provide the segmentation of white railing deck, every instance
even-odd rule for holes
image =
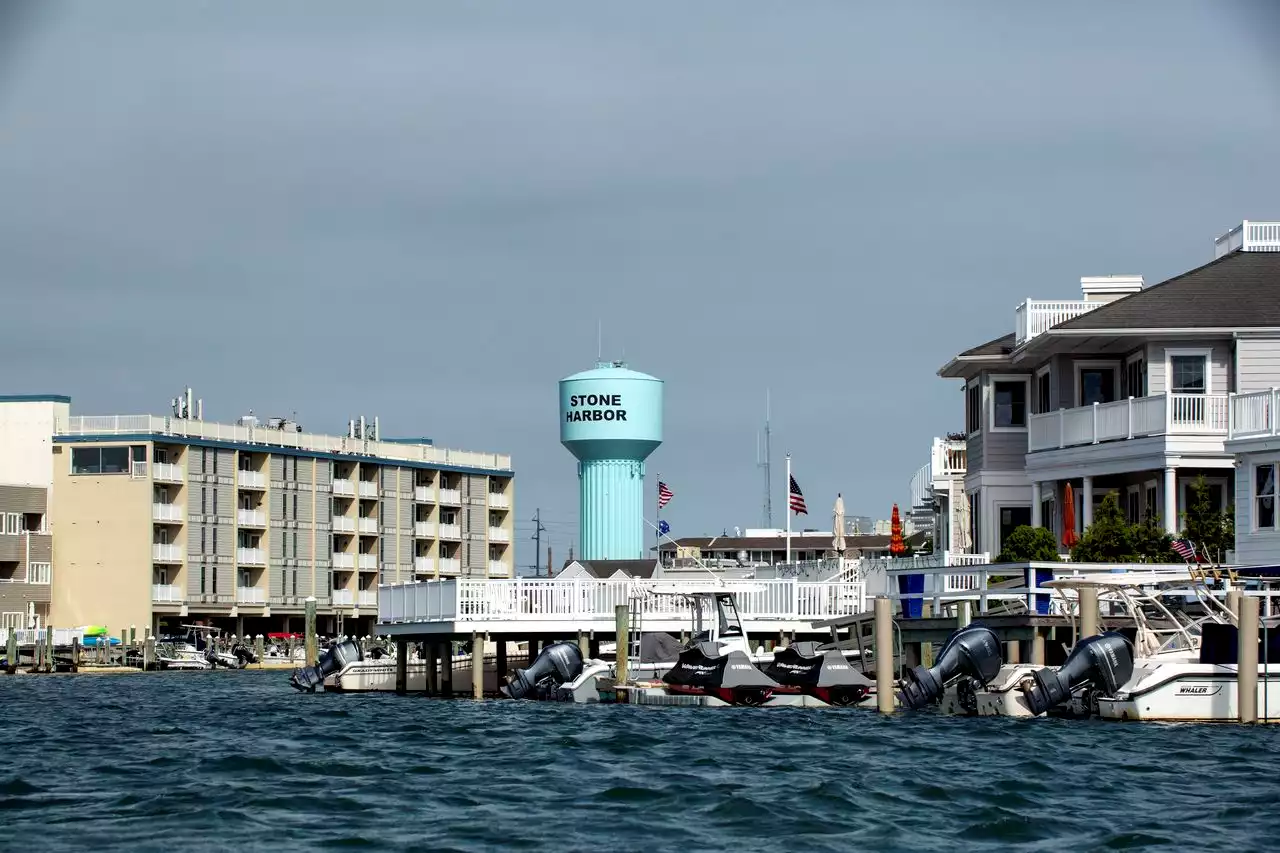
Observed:
[[[378,441],[347,437],[284,431],[261,426],[253,427],[149,415],[111,415],[107,416],[72,416],[55,423],[55,433],[59,435],[116,435],[151,434],[214,440],[348,455],[369,456],[399,461],[435,463],[463,467],[506,471],[511,469],[511,455],[449,449],[429,445]]]
[[[462,536],[461,526],[457,524],[440,524],[438,528],[438,537],[442,539],[461,540]]]
[[[1032,452],[1159,435],[1219,435],[1226,437],[1229,431],[1229,395],[1173,394],[1160,394],[1030,415],[1029,421],[1028,448]]]
[[[434,522],[430,521],[414,521],[413,533],[416,538],[434,538],[436,526]]]
[[[1280,417],[1277,417],[1280,404],[1280,391],[1272,389],[1264,391],[1232,395],[1230,404],[1229,421],[1229,440],[1276,436],[1280,430]]]
[[[418,485],[414,487],[414,502],[435,502],[435,486]]]
[[[333,590],[332,595],[332,603],[336,606],[349,606],[355,604],[355,594],[352,590],[342,589],[340,590]]]
[[[258,527],[266,527],[267,520],[266,514],[263,510],[253,509],[237,509],[237,524],[241,526]]]
[[[932,449],[931,459],[932,477],[945,477],[965,474],[967,470],[967,442],[963,440],[935,439]]]
[[[355,556],[349,553],[335,552],[332,555],[332,565],[334,569],[353,569],[355,566]]]
[[[184,482],[185,478],[182,466],[171,463],[162,463],[156,462],[152,468],[153,479],[161,482],[180,483]]]
[[[357,592],[357,605],[363,607],[371,607],[377,605],[378,599],[378,594],[376,590],[365,590]]]
[[[6,647],[10,633],[16,634],[18,646],[35,646],[37,642],[47,640],[47,629],[18,629],[0,628],[0,648]],[[54,646],[70,646],[75,639],[83,643],[84,637],[84,629],[54,628]]]
[[[236,560],[238,564],[258,566],[265,565],[266,561],[266,552],[263,548],[238,547],[236,553]]]
[[[355,533],[355,520],[349,517],[343,516],[333,516],[331,519],[332,530],[336,533]]]
[[[461,505],[461,492],[457,489],[451,489],[441,488],[438,493],[438,502],[442,504]]]
[[[378,567],[378,556],[375,554],[358,554],[358,568],[362,570],[376,570]]]
[[[163,522],[182,522],[184,519],[184,507],[180,504],[153,503],[153,520]]]
[[[505,494],[489,492],[488,497],[488,504],[491,509],[510,509],[510,500]]]
[[[1016,307],[1016,344],[1020,345],[1061,323],[1082,315],[1098,307],[1104,303],[1079,300],[1033,300],[1029,299]]]
[[[265,590],[257,587],[237,587],[236,592],[236,599],[237,603],[246,604],[264,604],[266,600]]]
[[[376,498],[378,495],[377,483],[371,481],[361,480],[358,485],[359,495],[363,498]]]
[[[429,556],[414,556],[413,566],[415,573],[434,573],[435,569],[435,559]]]
[[[490,527],[488,533],[489,542],[508,543],[511,541],[511,533],[506,529],[498,527]]]
[[[262,489],[266,489],[266,476],[262,471],[246,470],[241,469],[237,471],[237,485],[243,488]]]
[[[343,478],[335,478],[331,484],[331,490],[334,495],[348,497],[354,497],[355,493],[355,485],[352,480]]]
[[[1215,257],[1219,257],[1239,249],[1250,251],[1280,251],[1280,222],[1262,222],[1246,220],[1215,240]]]
[[[457,574],[461,572],[461,565],[460,558],[452,557],[443,557],[438,559],[440,574]]]
[[[183,591],[179,586],[170,584],[152,584],[152,602],[159,602],[176,603],[184,601]]]
[[[481,580],[457,579],[380,586],[379,594],[379,622],[384,623],[502,622],[561,623],[613,625],[616,605],[627,605],[632,598],[643,597],[642,619],[646,630],[666,630],[690,620],[689,601],[676,595],[654,595],[653,589],[676,593],[681,589],[706,590],[707,583],[612,580]],[[828,582],[810,583],[791,580],[723,581],[723,588],[735,592],[741,618],[749,625],[752,621],[810,622],[852,615],[865,610],[865,584],[858,582]]]

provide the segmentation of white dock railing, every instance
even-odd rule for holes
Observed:
[[[7,644],[10,632],[16,633],[18,646],[34,646],[38,641],[42,641],[47,638],[46,629],[16,629],[0,628],[0,650]],[[83,629],[54,628],[54,646],[70,646],[74,640],[79,640],[83,645],[84,635]]]
[[[688,601],[671,594],[654,595],[655,588],[664,593],[679,593],[682,588],[706,591],[708,584],[683,582],[577,579],[570,581],[542,580],[478,580],[456,579],[380,586],[379,591],[379,622],[386,623],[495,621],[612,622],[616,605],[626,605],[634,598],[644,598],[642,618],[674,618],[688,611]],[[748,624],[753,620],[815,621],[857,614],[865,609],[865,585],[860,582],[834,582],[814,583],[792,580],[724,581],[724,590],[735,593],[741,619]]]

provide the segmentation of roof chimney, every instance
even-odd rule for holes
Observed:
[[[1144,278],[1140,275],[1113,275],[1109,276],[1095,276],[1081,277],[1080,281],[1085,302],[1108,303],[1129,295],[1140,292],[1144,286]]]

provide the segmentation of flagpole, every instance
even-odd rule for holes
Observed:
[[[658,549],[655,555],[660,562],[660,555],[661,535],[660,531],[661,525],[661,486],[662,480],[660,472],[657,475],[655,490],[656,513],[655,520],[655,544]]]
[[[790,565],[791,559],[791,519],[792,515],[790,502],[791,464],[791,459],[790,454],[786,454],[786,476],[784,481],[786,485],[787,492],[785,504],[786,522],[786,563]]]

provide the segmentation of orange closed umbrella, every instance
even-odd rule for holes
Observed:
[[[1075,529],[1075,508],[1074,496],[1071,484],[1067,482],[1063,491],[1063,509],[1062,513],[1063,527],[1062,544],[1070,550],[1079,540]]]

